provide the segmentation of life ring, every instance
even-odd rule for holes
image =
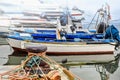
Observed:
[[[61,77],[58,71],[56,70],[52,70],[54,71],[50,71],[47,75],[48,80],[61,80]]]

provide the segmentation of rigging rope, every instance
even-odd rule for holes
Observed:
[[[90,23],[87,28],[89,31],[89,28],[97,14],[97,12],[96,12]]]

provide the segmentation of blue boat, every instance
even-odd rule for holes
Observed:
[[[51,29],[51,30],[45,28],[43,29],[37,29],[35,32],[31,30],[27,29],[23,31],[15,30],[14,31],[12,35],[9,35],[7,40],[11,47],[12,45],[13,49],[15,49],[24,50],[26,45],[35,46],[42,44],[46,45],[48,48],[48,49],[47,53],[53,55],[69,55],[73,54],[71,55],[92,54],[112,54],[115,47],[109,44],[112,43],[118,42],[120,41],[119,34],[118,30],[112,25],[108,25],[106,21],[106,23],[101,21],[97,26],[96,30],[93,30],[89,29],[89,25],[87,31],[84,29],[77,29],[80,28],[75,26],[77,25],[74,24],[69,16],[70,15],[67,15],[68,19],[61,19],[66,21],[60,21],[59,19],[57,25],[55,29]],[[98,12],[99,13],[103,12],[104,13],[104,10],[99,9]],[[60,22],[64,22],[64,26],[62,23]],[[105,16],[102,16],[102,17],[103,18]],[[110,34],[112,35],[109,35]]]

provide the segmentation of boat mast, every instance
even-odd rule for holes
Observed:
[[[104,25],[103,32],[105,31],[106,27],[109,24],[109,20],[110,20],[111,16],[110,16],[110,8],[108,4],[105,4],[104,6],[102,6],[103,7],[97,10],[97,12],[95,14],[87,28],[89,30],[89,29],[91,25],[94,22],[94,20],[96,20],[96,22],[95,22],[95,29],[98,30],[98,28],[100,27],[100,25]],[[97,17],[96,16],[97,16]],[[96,18],[96,19],[95,19]],[[103,23],[103,24],[102,24]]]

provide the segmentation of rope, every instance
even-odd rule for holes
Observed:
[[[87,28],[89,31],[89,28],[92,23],[94,19],[97,14],[97,12],[96,12],[90,23]]]
[[[48,80],[46,76],[40,67],[39,64],[38,65],[34,58],[33,59],[34,61],[39,69],[40,69],[46,80]]]
[[[21,79],[21,80],[25,78],[29,78],[31,80],[32,80],[32,76],[30,77],[29,77],[29,73],[34,66],[36,64],[38,69],[42,72],[43,76],[46,80],[48,80],[47,76],[45,74],[42,70],[40,66],[39,65],[39,61],[37,63],[35,57],[33,56],[37,56],[41,59],[40,60],[44,60],[46,62],[47,60],[50,65],[53,64],[55,65],[56,63],[58,65],[58,69],[62,70],[63,72],[63,69],[68,71],[69,72],[68,70],[64,68],[53,60],[52,60],[46,56],[44,55],[46,54],[32,54],[28,55],[27,59],[22,63],[20,63],[22,64],[13,69],[9,71],[2,74],[0,74],[1,79],[4,78],[5,75],[9,75],[8,79],[9,78],[11,77],[11,79],[17,79],[17,78]],[[33,62],[31,63],[35,63],[34,65],[30,65],[31,69],[30,67],[29,71],[26,72],[24,68],[26,66],[27,62],[31,60],[32,58]],[[69,74],[74,75],[74,79],[76,76],[76,78],[80,80],[81,79],[77,76],[71,73]],[[33,72],[35,69],[37,68],[33,69]],[[69,75],[68,73],[68,77],[69,79]],[[20,72],[22,71],[25,73]],[[22,76],[19,76],[20,75]]]
[[[54,63],[58,65],[59,67],[64,69],[68,71],[66,68],[64,68],[53,60],[47,57],[48,56],[42,56],[48,59],[49,61]],[[71,74],[73,75],[78,79],[80,80],[80,78],[76,75],[72,73]]]
[[[98,24],[99,15],[98,15],[95,27],[96,30],[97,28],[97,24],[98,26],[97,22]]]
[[[114,39],[112,33],[112,28],[110,28],[110,33],[112,41]],[[110,26],[109,25],[109,27],[110,27]]]
[[[22,66],[26,64],[25,63],[29,60],[31,60],[29,59],[33,56],[31,56],[27,58],[22,64],[17,66],[9,71],[8,71],[4,73],[0,74],[0,76],[2,76],[6,75],[15,70],[19,68],[24,67]]]

